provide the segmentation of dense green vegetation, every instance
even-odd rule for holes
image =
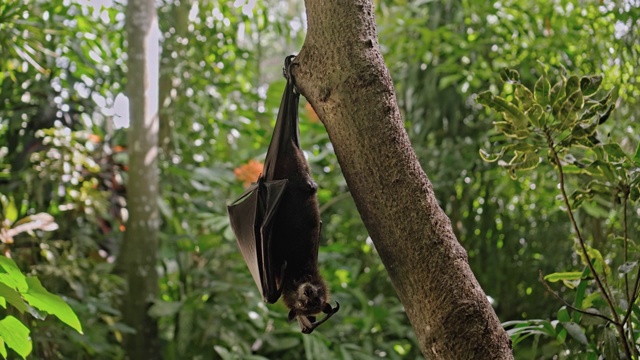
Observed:
[[[638,158],[640,99],[640,5],[631,1],[508,0],[488,3],[469,0],[399,1],[377,0],[376,6],[381,48],[396,85],[398,98],[412,142],[481,284],[512,336],[516,358],[611,358],[626,351],[616,325],[573,310],[593,309],[609,319],[629,314],[625,335],[638,340],[640,310],[636,302],[628,313],[629,289],[636,285],[639,253]],[[300,49],[305,36],[302,1],[209,1],[163,1],[158,10],[163,38],[160,62],[161,182],[160,295],[149,311],[158,319],[165,358],[278,359],[415,359],[421,357],[409,324],[352,201],[325,130],[308,106],[301,113],[301,138],[318,185],[323,224],[322,271],[342,311],[310,336],[301,335],[296,325],[287,323],[284,305],[264,305],[238,251],[226,216],[226,204],[244,189],[244,182],[260,171],[282,91],[281,58]],[[5,339],[11,357],[31,352],[32,358],[120,358],[122,335],[132,331],[119,315],[122,280],[111,272],[126,230],[127,162],[125,84],[124,4],[113,2],[102,8],[69,1],[11,0],[0,3],[0,249],[37,288],[36,277],[49,292],[62,296],[83,325],[61,319],[57,310],[71,317],[65,307],[38,307],[19,294],[32,307],[20,309],[0,286],[0,325],[10,318],[10,325],[30,330],[30,344],[15,348]],[[497,124],[511,119],[499,113],[515,108],[530,117],[532,97],[543,74],[551,86],[563,78],[560,106],[580,88],[582,107],[573,99],[556,131],[582,140],[564,142],[553,157],[535,137]],[[574,76],[603,75],[597,91],[574,86]],[[488,152],[519,144],[518,155],[505,153],[504,163],[487,163]],[[569,209],[559,196],[560,167],[564,170]],[[607,95],[606,101],[589,119],[581,114]],[[0,284],[8,284],[9,265],[0,263]],[[15,228],[39,217],[46,216],[22,232]],[[585,136],[572,134],[579,118]],[[541,107],[555,103],[534,98]],[[605,285],[601,291],[592,270]],[[58,304],[47,294],[45,304]],[[548,289],[538,278],[547,275]]]

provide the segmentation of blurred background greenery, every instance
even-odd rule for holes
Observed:
[[[287,324],[284,305],[264,305],[232,237],[225,205],[242,191],[248,175],[258,172],[269,142],[282,89],[281,66],[284,55],[298,52],[304,42],[304,2],[289,0],[228,1],[164,0],[157,2],[162,38],[160,61],[161,144],[161,195],[158,200],[162,213],[159,298],[150,311],[159,319],[164,356],[168,359],[415,359],[421,357],[411,328],[357,212],[322,124],[302,100],[300,135],[317,183],[324,227],[320,260],[323,274],[343,310],[312,335],[302,336],[294,324]],[[580,268],[566,215],[557,204],[557,179],[551,166],[514,181],[500,167],[483,162],[477,151],[489,145],[494,115],[475,103],[476,93],[489,88],[500,92],[496,74],[505,66],[519,70],[523,83],[531,85],[539,76],[537,60],[548,64],[552,73],[562,65],[571,72],[605,75],[604,89],[614,88],[617,108],[600,134],[613,139],[630,152],[639,143],[640,99],[640,2],[629,0],[508,0],[487,2],[464,0],[375,1],[380,44],[397,89],[397,96],[413,146],[458,237],[468,253],[473,270],[501,320],[554,319],[562,304],[547,293],[538,280],[538,274]],[[37,275],[48,290],[64,296],[79,316],[85,332],[84,336],[56,322],[24,319],[32,332],[33,358],[122,358],[121,335],[131,330],[121,322],[118,312],[122,283],[111,271],[125,230],[127,161],[126,148],[126,47],[124,32],[124,3],[116,1],[8,0],[0,4],[0,194],[14,205],[18,218],[41,212],[52,214],[60,227],[53,232],[32,231],[0,245],[27,273]],[[583,206],[578,214],[591,242],[610,262],[620,257],[620,244],[610,240],[620,226],[608,203]],[[535,336],[515,346],[516,358],[550,358],[580,352],[582,344],[572,340]],[[639,230],[637,206],[630,225],[636,238]],[[9,211],[7,204],[2,209],[3,227]]]

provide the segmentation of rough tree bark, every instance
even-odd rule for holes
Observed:
[[[455,238],[450,221],[438,205],[428,178],[421,168],[404,129],[392,82],[379,48],[372,0],[306,0],[308,32],[294,71],[299,89],[315,109],[327,130],[350,190],[366,227],[380,255],[415,331],[423,353],[429,359],[513,359],[510,340],[469,267],[466,252]]]
[[[157,295],[158,285],[157,262],[159,217],[157,205],[158,191],[158,172],[157,165],[158,143],[158,113],[159,43],[156,12],[153,0],[129,0],[126,12],[126,26],[128,46],[128,67],[127,94],[129,98],[130,125],[128,131],[128,144],[129,166],[127,188],[128,218],[124,241],[118,259],[117,272],[123,276],[127,285],[126,291],[122,299],[122,310],[123,322],[137,331],[125,336],[125,351],[128,359],[160,359],[156,319],[149,317],[148,310]]]

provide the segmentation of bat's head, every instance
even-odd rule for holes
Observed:
[[[310,334],[313,330],[332,316],[339,310],[339,302],[334,309],[328,302],[328,290],[322,279],[313,279],[313,280],[300,283],[293,291],[284,294],[285,303],[289,306],[290,310],[288,317],[290,322],[296,317],[303,333]],[[314,315],[321,312],[327,315],[321,320],[317,322]]]

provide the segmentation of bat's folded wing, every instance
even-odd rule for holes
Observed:
[[[261,178],[257,183],[251,185],[244,193],[228,206],[228,210],[232,229],[236,237],[240,250],[256,284],[260,290],[265,301],[273,302],[277,301],[279,295],[275,278],[278,274],[274,268],[279,268],[280,264],[273,264],[270,258],[270,235],[275,216],[288,180],[265,181]]]

